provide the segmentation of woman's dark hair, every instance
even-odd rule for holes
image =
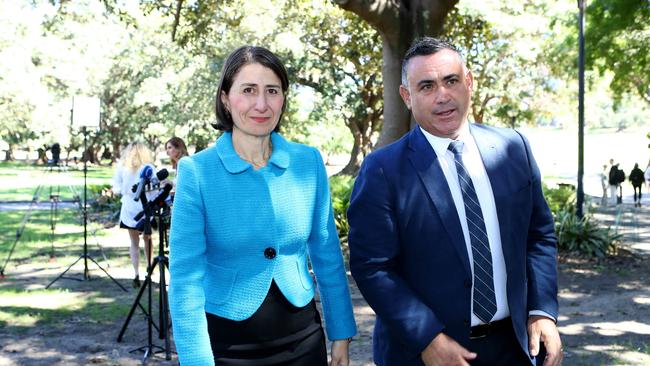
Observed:
[[[233,122],[231,114],[227,111],[221,99],[222,92],[228,94],[235,78],[238,72],[246,65],[256,63],[268,68],[280,79],[283,93],[284,101],[279,121],[274,130],[277,133],[280,129],[280,125],[281,119],[286,107],[286,100],[289,84],[287,72],[281,60],[273,53],[264,47],[250,46],[243,46],[231,53],[226,60],[221,71],[221,76],[215,100],[217,122],[212,124],[215,129],[225,131],[232,131],[233,127]]]

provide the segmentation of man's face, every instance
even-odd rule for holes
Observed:
[[[467,120],[472,91],[473,80],[470,72],[464,68],[462,60],[456,52],[448,49],[443,49],[431,55],[413,57],[409,61],[407,67],[407,85],[400,85],[400,94],[419,125],[425,130],[435,136],[455,139],[458,135],[461,128]]]

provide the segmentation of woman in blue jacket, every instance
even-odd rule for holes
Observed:
[[[216,99],[217,129],[224,131],[214,146],[179,162],[170,236],[170,305],[175,341],[181,365],[327,365],[327,353],[320,317],[314,303],[314,284],[307,265],[310,261],[318,282],[328,339],[332,340],[331,365],[349,365],[348,344],[356,329],[344,266],[334,222],[327,177],[320,154],[316,149],[286,140],[278,133],[289,84],[286,71],[281,61],[266,48],[246,46],[233,51],[224,64]]]

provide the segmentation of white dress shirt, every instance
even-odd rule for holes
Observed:
[[[494,285],[497,309],[492,321],[503,319],[509,316],[506,288],[507,276],[503,253],[498,219],[493,191],[476,143],[469,131],[469,125],[465,124],[456,141],[463,141],[462,159],[468,173],[472,180],[480,205],[485,224],[492,257]],[[451,139],[437,137],[421,129],[425,137],[434,149],[450,190],[463,231],[470,267],[473,273],[473,259],[470,239],[462,193],[454,160],[454,153],[448,150]],[[471,327],[484,323],[471,310]]]

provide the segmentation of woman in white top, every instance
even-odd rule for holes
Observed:
[[[140,287],[139,270],[139,243],[140,235],[143,234],[143,239],[145,246],[145,256],[148,264],[149,263],[151,250],[151,237],[142,233],[143,229],[134,218],[143,208],[140,200],[135,201],[135,195],[132,191],[132,187],[138,183],[140,179],[140,174],[145,166],[149,165],[153,171],[154,168],[152,162],[153,160],[151,151],[141,142],[132,142],[122,151],[120,161],[118,164],[116,173],[113,179],[113,191],[115,194],[122,195],[120,217],[120,228],[127,229],[131,243],[130,248],[130,255],[135,274],[132,287],[136,288]]]

